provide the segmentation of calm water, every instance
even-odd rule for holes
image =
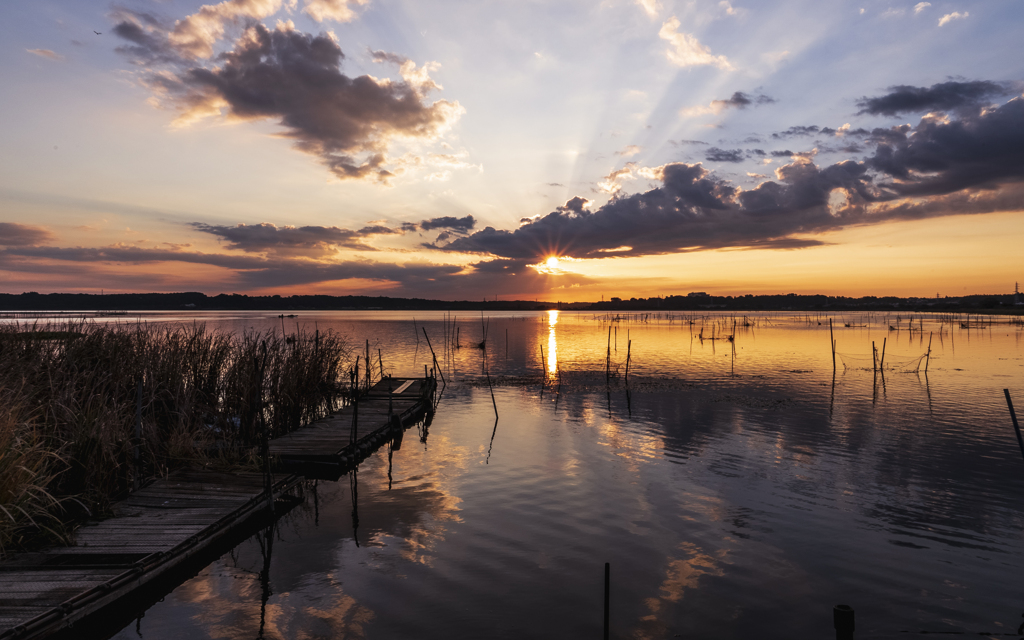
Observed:
[[[454,638],[600,638],[604,562],[611,562],[613,638],[832,637],[832,605],[848,603],[857,611],[857,637],[899,637],[901,631],[1016,632],[1024,607],[1024,466],[1001,390],[1008,387],[1024,408],[1024,337],[1019,327],[1002,324],[966,329],[929,318],[909,332],[906,318],[877,315],[837,315],[838,373],[833,377],[828,322],[800,314],[752,315],[749,328],[731,317],[622,319],[568,312],[489,315],[486,351],[472,347],[483,339],[479,314],[458,318],[460,349],[446,349],[442,313],[351,312],[308,314],[285,320],[285,330],[335,328],[374,353],[394,375],[421,375],[431,356],[419,327],[425,327],[450,379],[431,427],[410,429],[397,450],[382,450],[341,481],[310,483],[305,502],[278,522],[266,573],[263,539],[252,538],[198,573],[114,637],[123,638]],[[199,319],[224,330],[281,327],[281,319],[269,314],[206,314]],[[886,362],[899,365],[878,377],[870,369],[872,343],[886,339]],[[500,419],[496,424],[484,371],[497,381],[494,393]],[[927,371],[907,372],[929,347],[933,350]],[[610,326],[613,379],[604,382]],[[148,321],[193,320],[164,314]],[[623,382],[629,352],[629,385]]]

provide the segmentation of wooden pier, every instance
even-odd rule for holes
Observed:
[[[257,473],[223,473],[200,470],[182,470],[137,491],[115,507],[115,517],[81,527],[75,535],[75,546],[52,548],[39,552],[21,554],[0,565],[0,639],[24,640],[42,638],[73,627],[75,623],[109,605],[131,596],[137,590],[165,575],[213,545],[248,528],[251,520],[269,511],[269,504],[296,486],[302,479],[293,475],[277,477],[269,496],[265,489],[265,476]]]
[[[159,579],[189,566],[189,560],[252,529],[252,522],[262,515],[271,516],[269,507],[298,485],[302,475],[312,478],[336,478],[353,468],[385,442],[400,438],[404,429],[433,412],[434,378],[384,378],[339,412],[269,442],[269,451],[279,472],[268,492],[266,476],[258,473],[232,473],[183,469],[136,491],[114,508],[114,517],[85,525],[76,531],[74,545],[21,554],[0,565],[0,640],[36,640],[58,634],[75,634],[75,623],[129,600]]]
[[[355,466],[385,442],[401,434],[403,430],[433,412],[432,396],[436,388],[435,379],[429,378],[384,378],[358,397],[354,403],[331,415],[269,442],[269,451],[278,468],[303,475],[308,478],[335,479]]]

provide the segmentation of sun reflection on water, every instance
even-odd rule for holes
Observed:
[[[559,310],[548,310],[548,327],[549,329],[548,336],[547,371],[549,379],[555,377],[558,371],[557,358],[557,350],[556,327],[558,320]]]

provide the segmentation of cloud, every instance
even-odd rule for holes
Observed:
[[[234,43],[234,48],[219,55],[214,66],[197,66],[183,59],[179,47],[161,32],[160,23],[141,15],[121,13],[123,18],[114,31],[134,44],[124,50],[141,64],[170,63],[171,69],[149,73],[144,79],[160,103],[180,111],[176,122],[183,125],[203,118],[224,116],[233,120],[277,120],[284,129],[283,136],[293,140],[296,148],[317,158],[339,179],[366,179],[384,182],[418,160],[391,162],[386,155],[393,140],[413,138],[429,142],[438,138],[459,119],[464,110],[459,103],[443,100],[429,102],[426,95],[439,86],[429,78],[428,70],[437,66],[429,63],[419,68],[404,57],[374,51],[375,59],[398,64],[402,82],[365,75],[353,78],[340,72],[343,51],[329,34],[312,35],[296,31],[290,24],[279,23],[273,31],[259,23],[251,24]],[[274,3],[234,3],[270,6]]]
[[[757,106],[774,103],[777,101],[767,95],[761,94],[754,96],[738,91],[727,99],[712,100],[707,107],[694,107],[685,109],[680,112],[682,116],[693,116],[711,114],[719,114],[729,108],[744,109],[751,105]]]
[[[347,22],[353,20],[356,16],[353,6],[364,6],[368,4],[370,0],[306,0],[304,10],[308,14],[319,23],[325,20],[332,20],[340,22]]]
[[[774,139],[780,139],[792,137],[799,137],[816,135],[822,132],[821,128],[815,125],[811,125],[807,126],[793,126],[784,131],[774,133],[770,136]]]
[[[967,189],[993,189],[1002,184],[1024,180],[1024,98],[1017,97],[996,108],[979,110],[956,119],[925,117],[910,135],[906,130],[895,131],[887,141],[880,143],[867,165],[890,176],[893,180],[884,184],[884,188],[899,196],[916,197],[947,194]]]
[[[635,0],[637,5],[641,6],[649,17],[653,18],[657,17],[660,6],[657,0]]]
[[[627,157],[631,157],[640,153],[642,149],[639,145],[628,145],[620,151],[615,152],[615,154],[620,156]]]
[[[857,114],[887,115],[894,116],[903,113],[916,113],[937,110],[944,111],[967,107],[974,107],[987,99],[1012,93],[1010,87],[1004,84],[990,81],[950,81],[926,87],[917,87],[906,85],[890,86],[886,95],[871,98],[863,97],[855,103],[862,109]]]
[[[278,227],[271,223],[227,225],[212,225],[194,221],[191,226],[199,231],[217,236],[226,242],[228,248],[253,253],[267,252],[277,255],[298,255],[310,257],[318,257],[334,253],[340,248],[365,251],[376,251],[374,247],[365,244],[366,239],[375,236],[403,233],[382,225],[368,226],[356,231],[336,227],[308,226],[299,227],[291,226]]]
[[[677,141],[669,140],[669,143],[673,145],[683,146],[686,145],[708,145],[709,143],[698,140],[681,139]]]
[[[738,163],[743,161],[745,157],[741,149],[729,150],[725,150],[715,147],[711,147],[706,151],[705,160],[713,162],[723,162]]]
[[[915,5],[913,9],[915,14],[919,14],[925,9],[933,5],[929,2],[920,2]]]
[[[713,56],[709,48],[698,41],[693,35],[679,32],[680,22],[677,18],[673,16],[663,24],[659,32],[659,37],[669,42],[671,46],[667,49],[666,54],[669,61],[681,67],[709,65],[725,70],[729,70],[733,68],[725,56]]]
[[[718,3],[719,7],[724,10],[727,15],[734,16],[740,16],[745,14],[747,10],[740,8],[736,8],[731,5],[731,3],[726,0],[723,0]]]
[[[620,192],[622,188],[620,182],[626,180],[631,180],[639,177],[651,179],[658,177],[652,169],[640,166],[635,162],[629,162],[621,169],[612,171],[597,183],[598,190],[607,193],[614,195]],[[582,207],[586,205],[586,200],[575,198],[568,202],[566,206],[577,204]]]
[[[51,50],[47,49],[26,49],[27,52],[35,55],[49,59],[55,61],[60,61],[64,59],[63,55],[58,54]]]
[[[0,222],[0,246],[33,246],[42,244],[53,239],[53,235],[49,230],[42,227],[13,223]]]
[[[214,52],[214,45],[224,36],[227,24],[247,19],[261,19],[274,14],[281,9],[282,0],[226,0],[218,4],[202,6],[199,11],[177,22],[170,33],[168,39],[171,45],[179,52],[194,58],[210,58]]]
[[[954,20],[963,19],[969,18],[969,13],[965,11],[962,13],[958,12],[954,12],[947,14],[943,15],[938,22],[938,26],[941,27],[950,22]]]
[[[530,219],[512,232],[489,227],[443,246],[444,250],[493,255],[513,259],[535,259],[552,254],[586,258],[607,257],[609,249],[628,245],[632,250],[617,255],[641,255],[724,248],[794,248],[822,243],[807,236],[847,226],[925,217],[1002,210],[1021,210],[1024,190],[1024,98],[1015,98],[994,109],[980,109],[957,119],[924,117],[915,128],[894,127],[865,161],[845,160],[820,168],[806,155],[776,169],[774,178],[745,191],[696,164],[672,163],[652,170],[661,184],[645,192],[617,197],[593,211],[569,203],[546,215]]]
[[[472,230],[476,224],[475,218],[470,214],[462,218],[458,218],[451,216],[438,217],[422,221],[419,226],[424,230],[430,230],[442,228],[465,232]]]
[[[138,290],[180,290],[180,268],[174,267],[175,263],[213,267],[201,281],[191,281],[194,289],[220,291],[228,288],[238,291],[255,291],[345,281],[345,293],[372,292],[411,297],[472,299],[496,295],[529,297],[550,289],[551,277],[528,267],[529,261],[504,259],[489,260],[466,266],[417,261],[398,263],[351,260],[332,262],[186,251],[179,248],[147,248],[125,245],[94,248],[39,246],[0,247],[0,271],[58,275],[64,280],[83,275],[93,283],[101,279],[109,285]],[[557,276],[559,284],[568,286],[591,283],[589,277],[568,273]],[[136,265],[146,269],[125,269],[123,265]]]

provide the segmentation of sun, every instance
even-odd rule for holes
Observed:
[[[547,268],[552,269],[557,269],[559,266],[559,258],[556,256],[552,256],[547,259],[545,264]]]

